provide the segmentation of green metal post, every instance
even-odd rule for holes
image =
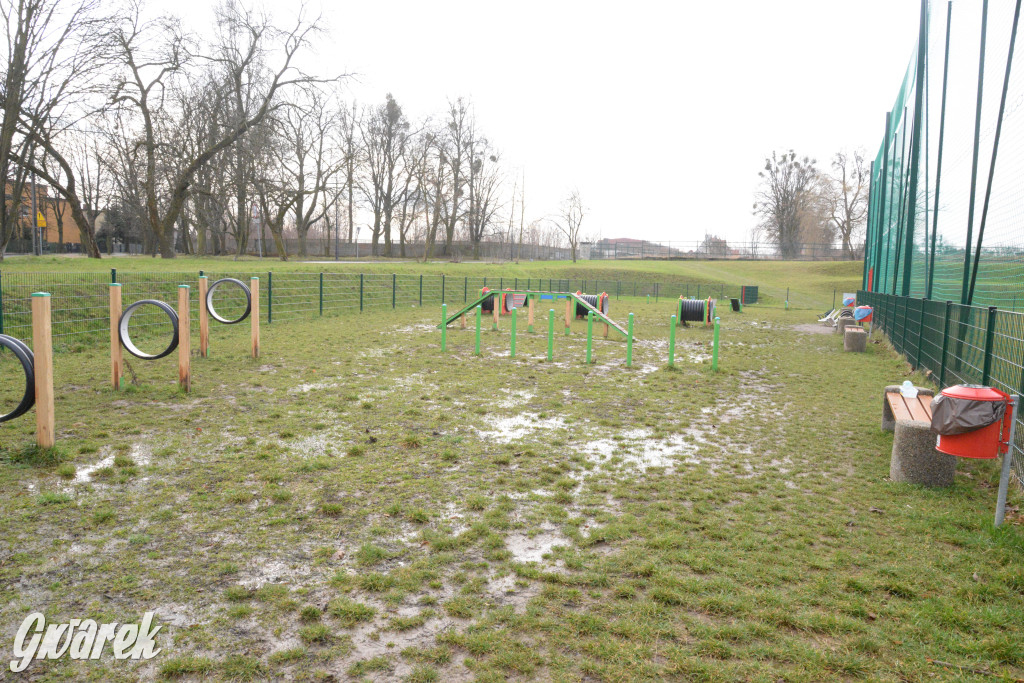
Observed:
[[[442,304],[445,303],[445,276],[443,273],[441,276],[441,288],[442,300]]]
[[[475,355],[481,355],[481,326],[482,306],[477,304],[475,319]]]
[[[323,285],[324,282],[323,277],[323,272],[319,272],[319,313],[322,317],[323,313],[324,292]]]
[[[360,312],[362,312],[364,308],[364,275],[360,273],[359,290],[359,302]]]
[[[876,220],[880,222],[875,234],[875,257],[873,261],[875,265],[875,270],[873,282],[873,291],[885,293],[885,288],[879,285],[883,276],[883,269],[881,261],[882,253],[882,231],[888,235],[890,228],[890,214],[888,208],[888,202],[891,202],[891,185],[888,165],[892,119],[892,113],[887,111],[885,119],[885,129],[883,139],[883,150],[879,212]],[[887,202],[887,193],[889,198]]]
[[[921,146],[923,115],[923,102],[925,86],[925,70],[927,41],[928,9],[928,0],[921,0],[921,4],[915,92],[914,117],[912,128],[911,157],[909,180],[909,189],[908,214],[904,233],[902,277],[902,296],[909,296],[911,281],[914,250],[913,238],[918,198],[917,192],[920,169]]]
[[[516,350],[517,319],[517,308],[513,307],[511,311],[511,330],[510,353],[510,358],[515,358]]]
[[[588,365],[592,363],[593,328],[593,311],[588,310],[587,323],[587,337],[586,358],[586,362]]]
[[[714,321],[713,346],[712,365],[712,370],[717,373],[718,370],[719,341],[720,331],[720,317],[716,317]]]
[[[549,309],[548,341],[548,346],[547,361],[553,361],[553,349],[554,327],[554,309]]]
[[[925,310],[929,302],[925,299],[919,300],[919,313],[916,327],[917,331],[917,340],[915,353],[914,370],[920,368],[921,349],[922,345],[923,321]]]
[[[945,40],[945,55],[944,60],[938,146],[938,155],[936,165],[932,237],[927,274],[926,297],[931,298],[933,294],[935,259],[941,176],[944,135],[944,129],[946,109],[946,100],[948,80],[951,11],[952,9],[952,0],[947,3],[946,35]]]
[[[421,274],[419,278],[419,306],[422,307],[423,301],[423,275]]]
[[[441,323],[442,327],[441,350],[442,352],[446,352],[446,344],[447,322],[447,309],[446,304],[442,304],[441,308],[442,310],[442,319]]]
[[[982,7],[980,41],[980,51],[975,123],[973,143],[973,152],[971,182],[969,193],[969,203],[967,221],[966,241],[962,279],[961,304],[970,305],[969,293],[971,266],[971,255],[976,196],[980,141],[980,133],[982,122],[983,88],[983,79],[985,67],[985,60],[987,25],[988,0],[983,0]]]
[[[272,295],[273,291],[272,276],[272,272],[268,272],[268,280],[267,297],[268,307],[267,322],[269,325],[272,321]]]
[[[632,367],[633,336],[634,315],[631,311],[628,318],[628,327],[626,361],[626,367]]]
[[[939,377],[939,383],[940,389],[945,387],[946,358],[948,347],[950,320],[951,315],[952,301],[947,299],[945,309],[944,324],[941,353]]]
[[[675,333],[677,322],[677,317],[673,314],[670,318],[669,345],[668,356],[668,365],[670,368],[674,367],[675,339]]]
[[[979,227],[974,261],[970,277],[970,281],[966,303],[972,305],[978,272],[992,190],[996,162],[1009,85],[1014,48],[1021,7],[1021,2],[1018,0],[1012,25],[1008,46],[1007,63],[993,141],[991,161]]]
[[[116,268],[112,268],[110,272],[111,272],[111,284],[116,284],[117,282],[117,273]]]
[[[989,386],[991,371],[997,312],[997,307],[991,305],[988,309],[988,315],[982,378],[982,385]]]
[[[396,305],[396,297],[397,279],[397,275],[393,273],[392,292],[392,308],[395,309]]]

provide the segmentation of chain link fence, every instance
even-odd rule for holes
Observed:
[[[1024,395],[1024,314],[991,307],[966,306],[954,303],[860,291],[857,300],[859,304],[873,306],[873,325],[884,331],[897,351],[902,354],[915,369],[924,372],[942,388],[958,384],[974,384],[991,386],[1010,394]],[[1015,440],[1013,465],[1018,484],[1024,486],[1024,417],[1019,414]]]

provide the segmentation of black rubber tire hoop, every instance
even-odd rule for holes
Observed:
[[[28,346],[18,339],[10,336],[0,334],[0,346],[10,349],[22,364],[26,382],[23,396],[19,404],[9,413],[0,416],[0,423],[12,420],[24,414],[30,410],[35,402],[34,354]]]
[[[179,344],[179,322],[178,315],[171,306],[164,302],[157,300],[140,300],[128,306],[123,312],[119,321],[118,331],[121,344],[130,354],[144,360],[154,360],[162,358],[173,352]],[[153,355],[142,352],[132,342],[128,333],[128,322],[137,309],[145,305],[153,305],[162,310],[169,318],[173,328],[173,335],[170,343],[166,349],[160,353]]]
[[[248,318],[251,312],[252,301],[251,296],[251,292],[248,286],[240,280],[232,278],[224,278],[216,281],[211,284],[207,291],[205,304],[207,311],[212,318],[218,322],[229,325],[241,322]],[[245,310],[242,315],[235,319],[227,319],[219,315],[216,311],[213,305],[213,293],[220,284],[231,283],[240,287],[245,294],[246,300],[246,305]]]

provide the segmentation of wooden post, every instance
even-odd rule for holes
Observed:
[[[209,333],[209,318],[207,306],[207,296],[209,283],[207,276],[200,276],[199,281],[199,314],[200,336],[200,357],[204,358],[208,356]]]
[[[571,320],[571,316],[573,304],[573,300],[571,296],[567,296],[566,302],[565,319],[565,334],[568,336],[570,333]]]
[[[603,330],[603,336],[604,338],[608,338],[609,332],[609,325],[606,323],[604,323]]]
[[[467,329],[467,324],[466,315],[467,314],[463,313],[460,320],[460,325],[461,329]]]
[[[260,352],[260,310],[259,281],[259,277],[252,277],[250,281],[251,303],[251,311],[250,315],[251,325],[251,352],[252,358],[259,358]]]
[[[191,387],[190,362],[191,351],[190,336],[190,318],[189,301],[190,287],[186,285],[179,285],[178,292],[178,303],[179,333],[178,356],[179,388],[185,392],[189,392]]]
[[[48,292],[32,293],[32,312],[33,342],[36,408],[37,443],[40,448],[52,448],[55,444],[55,423],[52,358],[51,297]]]
[[[114,283],[109,286],[110,296],[109,310],[110,320],[110,342],[111,364],[111,386],[116,391],[121,388],[123,360],[123,353],[119,333],[119,323],[122,312],[122,288],[120,283]]]

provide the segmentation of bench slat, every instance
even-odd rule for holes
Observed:
[[[886,398],[896,421],[905,420],[913,420],[930,422],[932,414],[931,408],[932,396],[919,394],[915,399],[906,399],[899,391],[886,393]]]

